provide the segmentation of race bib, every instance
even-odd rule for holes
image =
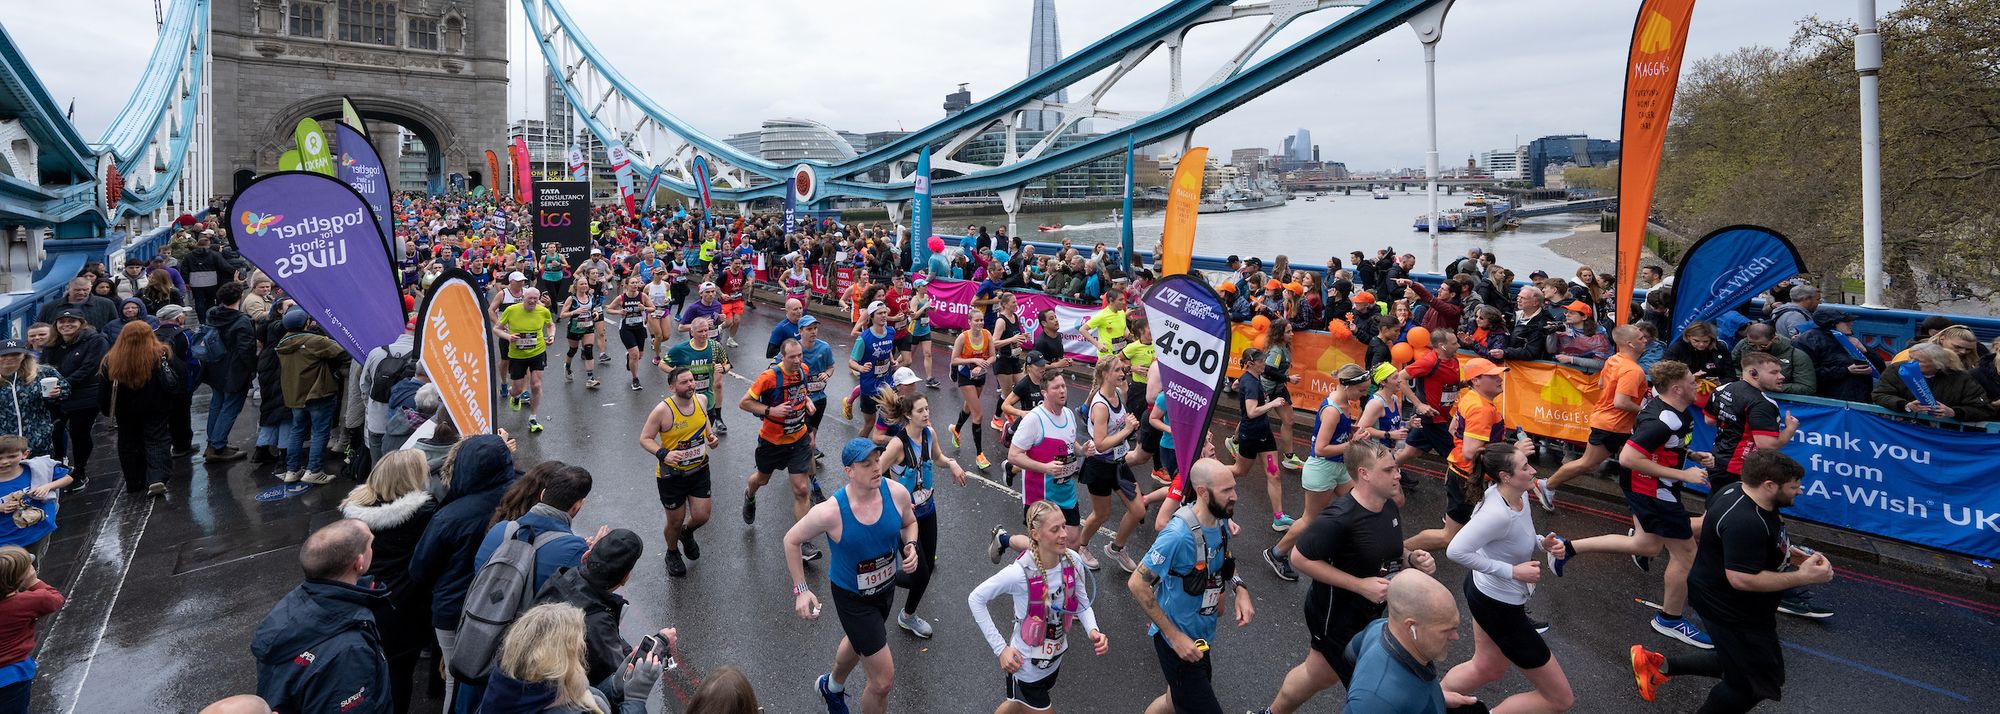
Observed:
[[[594,324],[594,320],[590,319],[577,319],[573,321],[574,327],[580,330],[591,328]]]
[[[1218,585],[1204,590],[1201,602],[1200,614],[1204,616],[1214,616],[1218,610],[1222,588]]]
[[[1036,648],[1030,662],[1039,669],[1047,669],[1056,665],[1059,657],[1066,651],[1066,625],[1067,617],[1054,617],[1046,626],[1044,638],[1042,644]]]
[[[893,585],[897,568],[895,564],[896,556],[892,553],[857,564],[856,582],[858,592],[863,595],[871,595]]]
[[[1448,406],[1454,404],[1458,395],[1458,389],[1455,387],[1442,390],[1440,400],[1442,406]]]
[[[516,349],[523,350],[529,350],[535,348],[538,344],[538,337],[530,335],[531,336],[517,337],[513,340],[513,345]]]

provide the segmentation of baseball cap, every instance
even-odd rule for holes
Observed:
[[[590,255],[602,255],[603,253],[602,249],[594,247],[590,251]]]
[[[1592,308],[1587,302],[1580,300],[1572,300],[1562,306],[1564,309],[1575,312],[1579,312],[1586,316],[1590,316],[1594,313]]]
[[[843,447],[841,453],[842,466],[851,466],[867,459],[884,448],[868,439],[856,437],[849,440]]]
[[[698,291],[703,291],[718,290],[717,285],[713,282],[704,282],[699,286]]]
[[[888,309],[887,305],[884,302],[876,301],[869,304],[865,311],[869,313],[886,310]]]
[[[308,318],[306,313],[303,309],[294,308],[285,314],[282,319],[282,323],[285,329],[292,330],[304,329]]]
[[[1024,364],[1032,366],[1045,366],[1049,363],[1046,355],[1039,351],[1033,350],[1027,350],[1023,356]]]
[[[583,576],[594,584],[608,589],[623,581],[634,567],[643,553],[643,539],[632,531],[620,528],[610,531],[591,546],[582,563]]]
[[[819,321],[817,318],[811,315],[804,315],[798,323],[798,329],[802,330],[807,327],[816,326]]]
[[[527,277],[520,271],[513,271],[508,278],[509,282],[522,282],[527,281]]]
[[[157,313],[157,317],[163,320],[172,320],[180,318],[187,314],[188,308],[180,305],[170,304],[161,307]]]
[[[30,353],[30,349],[23,340],[10,338],[0,340],[0,356]]]
[[[1461,375],[1462,379],[1469,381],[1479,377],[1491,375],[1504,375],[1507,368],[1503,366],[1497,365],[1485,358],[1472,358],[1463,365]]]
[[[1365,290],[1355,293],[1352,297],[1352,302],[1357,303],[1367,303],[1371,304],[1376,302],[1375,296],[1370,292]]]
[[[55,319],[57,320],[66,319],[76,319],[81,321],[88,322],[88,319],[84,312],[75,308],[65,308],[59,312]]]
[[[913,287],[923,287],[927,285],[929,281],[925,278],[920,276],[915,279],[912,283]]]
[[[911,367],[900,367],[894,374],[894,385],[900,386],[918,383],[922,381]]]

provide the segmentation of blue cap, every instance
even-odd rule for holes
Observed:
[[[817,318],[811,315],[803,315],[798,324],[798,329],[803,329],[806,327],[816,325],[819,321]]]
[[[869,439],[857,437],[849,440],[842,449],[841,458],[843,466],[850,466],[865,460],[883,448]]]

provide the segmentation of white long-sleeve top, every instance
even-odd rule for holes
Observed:
[[[1020,637],[1020,623],[1028,616],[1029,596],[1029,574],[1033,569],[1032,554],[1025,552],[974,589],[966,600],[974,618],[996,657],[1010,644],[1024,657],[1023,665],[1015,675],[1022,682],[1039,681],[1055,671],[1072,635],[1084,634],[1096,630],[1097,626],[1084,581],[1089,574],[1075,550],[1065,550],[1063,557],[1070,561],[1076,575],[1077,600],[1081,606],[1075,618],[1080,630],[1062,633],[1060,638],[1047,638],[1041,647],[1030,648]],[[1002,595],[1012,596],[1014,616],[1009,634],[1005,638],[1000,634],[990,614],[989,602]],[[1067,599],[1062,588],[1062,568],[1058,566],[1041,573],[1052,601],[1059,607]],[[1048,632],[1053,635],[1063,619],[1051,608]]]
[[[1540,540],[1523,496],[1522,503],[1510,505],[1503,499],[1497,486],[1486,489],[1481,503],[1470,519],[1449,544],[1447,554],[1450,559],[1472,570],[1474,583],[1485,595],[1499,601],[1516,605],[1525,604],[1532,592],[1532,585],[1513,579],[1513,566],[1533,560]]]

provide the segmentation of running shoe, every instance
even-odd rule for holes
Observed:
[[[1713,645],[1708,635],[1685,618],[1674,620],[1666,620],[1663,615],[1655,615],[1651,622],[1652,628],[1660,633],[1689,645],[1702,649],[1712,649]]]
[[[1835,614],[1831,610],[1814,605],[1809,594],[1802,593],[1798,596],[1786,597],[1780,600],[1777,610],[1788,615],[1812,619],[1823,619],[1828,618]]]
[[[1655,701],[1660,686],[1672,679],[1661,671],[1666,659],[1663,654],[1646,650],[1643,646],[1634,644],[1630,650],[1630,661],[1636,685],[1640,695],[1646,701]]]
[[[1546,554],[1547,563],[1551,571],[1558,577],[1563,577],[1567,561],[1575,554],[1568,550],[1569,543],[1567,539],[1551,534],[1557,542],[1565,546],[1565,555],[1559,559],[1552,552]]]
[[[1264,559],[1278,577],[1289,582],[1295,582],[1299,579],[1297,573],[1289,564],[1289,556],[1277,553],[1275,548],[1262,550]]]
[[[730,348],[736,348],[741,347],[740,343],[736,339],[732,337],[727,339],[727,346]]]
[[[1006,426],[1006,418],[1001,415],[995,415],[990,421],[990,426],[997,431],[1004,431]]]
[[[815,479],[810,479],[810,493],[809,500],[812,505],[817,505],[825,501],[826,497],[819,482]]]
[[[698,560],[700,557],[700,547],[694,538],[692,530],[683,530],[679,536],[678,543],[681,547],[681,552],[684,553],[688,560]]]
[[[635,377],[632,380],[630,384],[630,389],[633,391],[639,391],[643,389],[639,379]]]
[[[1161,485],[1171,485],[1173,479],[1171,475],[1162,468],[1157,468],[1152,471],[1152,478]]]
[[[1002,562],[1002,556],[1009,548],[1008,542],[1010,537],[1004,527],[995,526],[991,532],[987,546],[987,554],[991,562],[996,565]]]
[[[168,488],[166,484],[162,482],[156,482],[149,484],[147,490],[147,495],[155,497],[165,495]]]
[[[528,421],[530,433],[541,433],[544,429],[543,425],[536,418],[531,416]]]
[[[983,452],[975,457],[975,465],[979,470],[984,471],[990,468],[992,464]],[[1011,473],[1009,477],[1011,482]]]
[[[933,378],[926,381],[926,387],[929,389],[935,390],[940,388],[938,381]]]
[[[829,689],[831,680],[829,674],[823,674],[815,681],[815,688],[823,699],[829,714],[849,714],[849,709],[847,705],[844,692],[834,692]]]
[[[811,562],[819,559],[824,555],[823,551],[812,542],[805,542],[800,544],[800,552],[802,560],[806,562]]]
[[[717,437],[724,437],[728,435],[728,428],[726,423],[721,421],[718,419],[711,420],[712,425],[713,424]]]
[[[961,447],[961,443],[960,434],[958,425],[955,424],[949,427],[949,431],[952,441],[952,448],[955,450]]]
[[[747,497],[742,507],[741,515],[743,522],[747,525],[754,525],[756,514],[756,497],[753,495]]]
[[[1086,547],[1077,551],[1080,559],[1087,568],[1093,571],[1101,570],[1101,564],[1095,557],[1091,550]]]
[[[1237,441],[1234,436],[1225,438],[1225,446],[1226,450],[1232,457],[1239,458]]]
[[[604,364],[608,364],[610,361],[610,356],[608,351],[604,353],[599,355],[597,359],[598,363]]]
[[[511,411],[517,412],[521,410],[523,405],[521,399],[518,397],[508,398],[508,406]]]
[[[1128,573],[1134,572],[1137,568],[1137,564],[1124,549],[1114,544],[1107,543],[1102,549],[1106,557],[1118,564],[1121,569]]]
[[[897,624],[919,638],[930,639],[933,635],[933,629],[930,623],[920,616],[910,613],[898,613]]]
[[[1549,487],[1546,479],[1535,479],[1532,485],[1532,490],[1540,504],[1545,511],[1551,512],[1555,510],[1555,500],[1553,492]]]
[[[1303,461],[1294,453],[1287,453],[1281,463],[1284,468],[1292,470],[1300,470],[1303,466]]]
[[[570,383],[574,382],[574,376],[570,366],[566,364],[564,372],[565,376],[565,382]]]
[[[524,407],[533,404],[533,392],[524,392],[519,395],[519,400]]]
[[[682,558],[682,554],[673,550],[668,550],[665,554],[664,558],[666,571],[670,577],[682,577],[686,575],[688,571],[685,563]]]
[[[1634,555],[1630,557],[1635,566],[1645,572],[1650,572],[1651,562],[1651,556],[1646,556]],[[1636,529],[1629,527],[1627,533],[1628,537],[1636,537]]]
[[[601,381],[595,378],[588,378],[585,385],[589,389],[598,389],[601,385]]]
[[[1286,532],[1294,524],[1295,520],[1289,516],[1282,514],[1277,514],[1273,519],[1271,525],[1271,529],[1276,532]]]
[[[851,421],[853,418],[853,413],[854,409],[852,396],[842,398],[842,410],[843,418]]]

